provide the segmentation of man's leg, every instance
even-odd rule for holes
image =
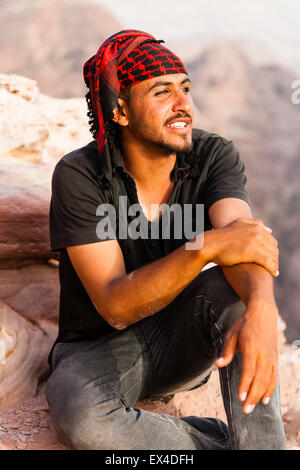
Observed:
[[[150,395],[152,368],[148,345],[145,339],[143,329],[138,325],[103,343],[103,340],[72,343],[59,343],[54,350],[53,359],[53,372],[48,380],[46,391],[47,400],[60,437],[71,449],[136,450],[140,449],[151,450],[191,450],[222,449],[228,447],[227,437],[222,427],[215,424],[214,420],[204,419],[195,426],[187,420],[165,415],[161,415],[135,408],[136,400]]]
[[[225,334],[233,324],[245,311],[245,306],[226,280],[220,268],[216,267],[204,271],[197,276],[168,307],[164,315],[150,317],[143,324],[147,341],[151,350],[153,367],[152,395],[167,395],[173,392],[191,389],[201,382],[211,369],[222,348]],[[258,403],[253,412],[247,416],[242,410],[242,404],[238,398],[238,389],[241,372],[241,356],[239,351],[232,362],[226,367],[220,369],[221,389],[229,426],[231,449],[285,449],[285,441],[283,425],[281,417],[279,382],[268,406]]]

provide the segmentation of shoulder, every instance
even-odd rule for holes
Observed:
[[[62,157],[55,166],[52,177],[52,199],[58,198],[68,200],[71,198],[78,201],[87,198],[92,198],[96,200],[105,198],[104,194],[99,183],[101,168],[99,155],[96,141],[92,141],[87,145],[71,152]]]
[[[63,177],[76,177],[76,175],[80,175],[88,177],[94,177],[99,174],[100,168],[100,161],[96,141],[92,141],[87,145],[71,152],[65,155],[59,160],[54,169],[53,176],[54,180],[60,176]]]
[[[232,158],[232,154],[236,152],[236,150],[232,141],[216,133],[209,132],[201,129],[193,129],[192,134],[192,149],[187,157],[187,161],[191,166],[191,170],[190,172],[191,176],[197,177],[201,174],[206,174],[216,161],[225,158]]]
[[[193,129],[192,133],[193,151],[195,154],[205,148],[207,150],[216,150],[225,146],[229,144],[232,144],[232,140],[230,140],[216,133],[209,132],[201,129]]]

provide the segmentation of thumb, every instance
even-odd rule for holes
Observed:
[[[219,357],[215,364],[216,364],[217,367],[222,367],[226,366],[231,362],[234,357],[236,350],[237,344],[237,340],[238,336],[236,332],[232,334],[226,335],[225,342],[223,348]]]

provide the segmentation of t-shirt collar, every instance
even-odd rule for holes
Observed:
[[[117,172],[124,172],[124,161],[122,153],[118,146],[112,145],[111,152],[102,154],[100,158],[100,172],[102,176],[105,176],[110,183]],[[175,176],[175,181],[180,177],[183,179],[189,176],[190,168],[190,164],[186,160],[186,155],[181,154],[177,155],[174,167],[172,171]],[[96,140],[94,142],[97,147]]]

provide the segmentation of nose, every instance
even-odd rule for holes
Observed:
[[[193,110],[193,102],[190,93],[187,93],[182,90],[178,90],[175,94],[172,109],[173,112],[181,112],[188,113],[192,118]]]

